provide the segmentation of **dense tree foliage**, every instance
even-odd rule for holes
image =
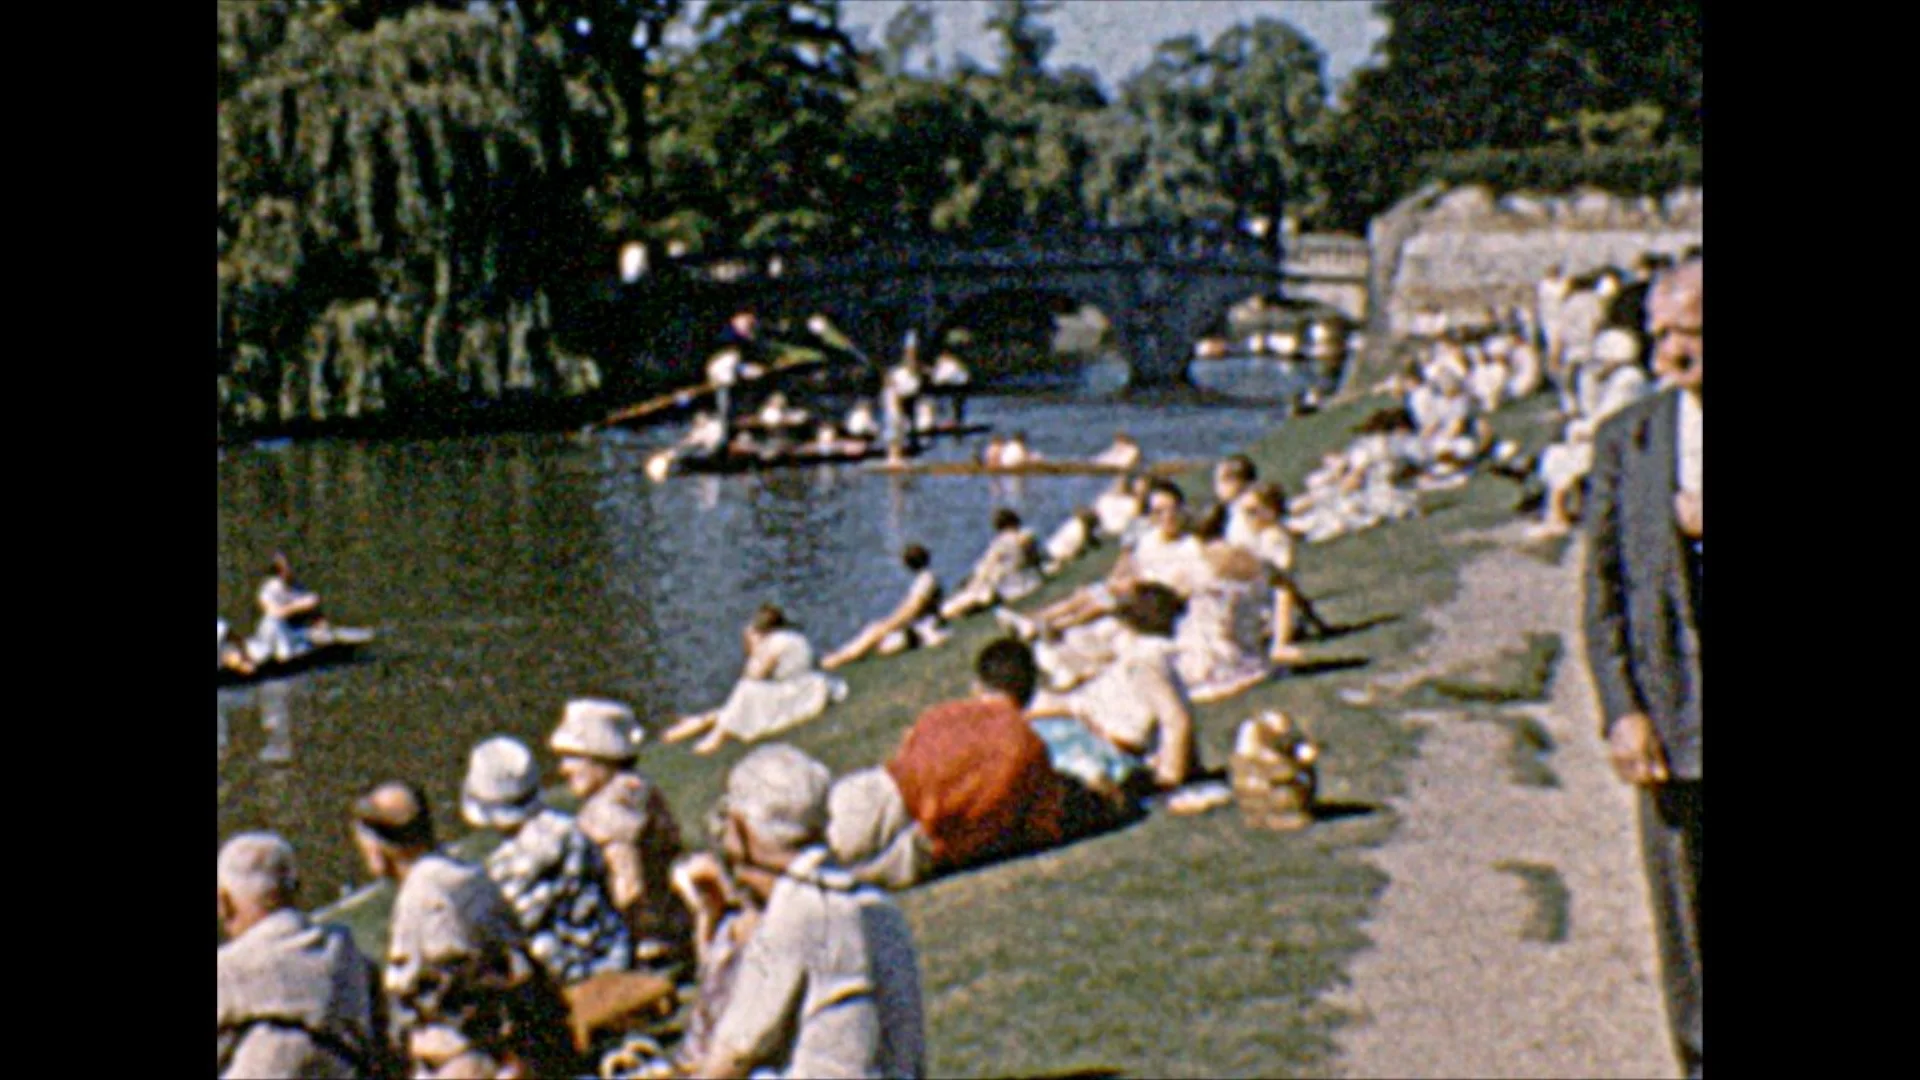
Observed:
[[[998,66],[938,63],[931,7],[906,5],[867,49],[847,37],[838,0],[332,0],[219,2],[218,217],[222,396],[232,415],[270,422],[498,397],[517,388],[546,398],[592,390],[602,375],[564,333],[579,287],[610,276],[619,244],[639,238],[664,251],[844,247],[882,236],[977,235],[1147,223],[1277,230],[1282,218],[1355,231],[1434,170],[1433,153],[1562,147],[1576,162],[1525,175],[1579,175],[1578,160],[1700,142],[1699,9],[1643,0],[1580,7],[1557,0],[1432,0],[1378,6],[1391,27],[1375,59],[1331,102],[1323,51],[1288,23],[1262,18],[1203,41],[1190,35],[1160,43],[1148,65],[1108,95],[1092,73],[1052,66],[1051,0],[997,0],[987,17]],[[646,289],[675,287],[658,273]]]

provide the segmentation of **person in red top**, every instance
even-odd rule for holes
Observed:
[[[905,888],[935,875],[1058,845],[1068,836],[1072,783],[1053,770],[1045,745],[1032,730],[1024,713],[1038,680],[1032,653],[1020,641],[1000,640],[986,646],[977,657],[975,695],[931,707],[920,716],[887,764],[844,776],[830,793],[828,840],[837,860],[859,879],[891,888]]]

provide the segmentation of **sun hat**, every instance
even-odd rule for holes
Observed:
[[[549,740],[549,746],[557,754],[620,763],[633,761],[647,734],[637,723],[633,711],[622,703],[601,699],[577,699],[567,702],[561,722]]]
[[[462,794],[462,817],[476,828],[509,828],[522,824],[541,807],[537,769],[532,752],[517,739],[501,736],[483,741],[473,750]]]
[[[791,745],[779,744],[758,748],[733,767],[728,776],[725,797],[727,807],[747,822],[758,836],[791,847],[798,847],[823,837],[827,823],[831,774],[825,766]]]

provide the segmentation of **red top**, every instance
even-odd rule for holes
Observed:
[[[1009,697],[996,694],[939,704],[923,712],[885,768],[897,784],[907,810],[930,839],[936,870],[956,869],[991,858],[1039,850],[1058,844],[1064,835],[1068,781],[1053,770],[1046,747],[1029,725],[1023,710]]]

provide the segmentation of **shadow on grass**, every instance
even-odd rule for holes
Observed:
[[[1093,1067],[1089,1068],[1039,1073],[1010,1074],[1002,1080],[1112,1080],[1127,1075],[1121,1071],[1108,1067]]]
[[[1360,802],[1316,802],[1312,809],[1313,818],[1317,822],[1323,822],[1370,816],[1381,811],[1382,807],[1378,805]]]
[[[1363,657],[1333,657],[1322,659],[1315,659],[1291,665],[1285,665],[1285,678],[1296,678],[1331,673],[1369,666],[1372,662],[1371,658]]]
[[[1379,626],[1402,622],[1403,616],[1395,612],[1371,617],[1349,623],[1329,624],[1325,631],[1311,636],[1311,640],[1326,641],[1359,633]]]

